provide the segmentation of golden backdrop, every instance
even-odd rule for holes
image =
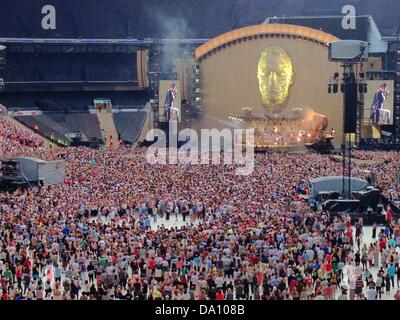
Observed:
[[[343,96],[340,92],[336,94],[328,94],[328,82],[335,72],[340,72],[340,64],[329,62],[327,47],[308,40],[284,37],[264,38],[259,38],[233,43],[218,50],[200,60],[200,68],[202,95],[202,103],[204,110],[204,116],[191,124],[194,129],[209,128],[232,128],[236,125],[229,119],[229,114],[243,114],[243,108],[251,107],[254,115],[266,115],[265,101],[260,92],[259,80],[260,74],[258,67],[263,53],[268,52],[268,48],[281,48],[291,58],[293,67],[293,79],[287,85],[289,89],[289,96],[281,115],[288,115],[292,113],[292,109],[299,108],[306,110],[310,108],[317,112],[326,115],[329,122],[328,129],[332,128],[336,131],[334,143],[337,146],[341,144],[343,127]]]

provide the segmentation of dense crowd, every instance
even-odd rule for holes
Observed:
[[[319,210],[313,211],[303,199],[308,193],[309,179],[329,175],[341,175],[341,164],[321,155],[309,153],[256,155],[254,173],[248,177],[235,175],[236,165],[149,165],[146,161],[146,149],[120,147],[113,150],[92,150],[85,148],[63,148],[50,150],[38,145],[21,143],[10,137],[22,135],[12,122],[0,123],[0,159],[16,155],[35,156],[45,160],[62,159],[66,160],[66,176],[63,184],[0,194],[0,292],[2,300],[57,300],[128,299],[221,300],[244,299],[267,300],[377,299],[381,298],[400,299],[399,283],[400,279],[399,257],[400,235],[399,221],[388,218],[386,226],[375,226],[368,238],[362,220],[352,223],[348,215],[333,217]],[[359,152],[360,159],[370,157],[391,162],[375,166],[378,185],[394,198],[398,196],[398,186],[394,173],[399,171],[400,155],[393,152],[368,154]],[[355,165],[354,174],[361,176],[369,169],[368,164]]]
[[[358,164],[357,168],[361,176],[366,170],[371,172],[367,175],[376,177],[376,185],[389,200],[396,202],[400,201],[400,175],[398,169],[399,169],[400,153],[398,152],[376,151],[372,152],[372,151],[367,152],[363,151],[356,151],[354,154],[354,158],[366,161]]]
[[[2,119],[0,122],[0,134],[2,138],[16,142],[12,145],[18,144],[30,147],[37,148],[43,145],[43,141],[38,134],[29,132],[30,131],[23,130],[17,127],[14,123],[9,120]]]

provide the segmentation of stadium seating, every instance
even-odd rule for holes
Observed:
[[[8,55],[7,67],[4,71],[4,78],[6,82],[20,82],[43,81],[49,82],[54,81],[82,81],[86,82],[95,81],[136,81],[137,76],[136,65],[136,56],[133,54],[127,54],[117,53],[113,54],[99,53],[43,53],[39,54],[25,53],[13,53]]]
[[[98,142],[103,140],[96,114],[77,112],[68,114],[60,113],[49,113],[44,115],[28,116],[22,116],[16,117],[18,121],[33,129],[37,126],[41,134],[49,139],[53,135],[56,140],[61,139],[66,140],[66,135],[70,133],[83,133],[90,142],[95,138]],[[144,111],[130,112],[118,112],[113,114],[114,121],[118,132],[121,136],[122,140],[131,144],[136,141],[140,133],[146,114]]]
[[[127,112],[121,111],[114,114],[117,129],[124,141],[131,143],[135,141],[145,118],[145,113],[143,109],[149,98],[147,92],[137,91],[139,92],[43,92],[21,93],[5,93],[0,96],[0,103],[8,107],[9,111],[24,110],[38,110],[44,112],[44,115],[26,116],[21,116],[16,118],[29,127],[33,128],[37,125],[41,133],[46,137],[50,138],[53,132],[56,139],[65,139],[65,134],[79,132],[83,133],[87,137],[89,141],[95,139],[99,141],[103,140],[100,128],[96,114],[90,114],[89,109],[93,108],[93,99],[100,98],[110,99],[115,109],[138,109],[137,112]]]
[[[57,140],[60,138],[66,141],[66,134],[71,133],[83,133],[89,141],[95,139],[98,141],[102,141],[102,136],[96,113],[94,114],[79,112],[80,113],[60,114],[51,114],[31,116],[24,116],[16,117],[19,121],[31,128],[38,127],[41,134],[49,139],[54,132],[54,136]]]
[[[93,100],[99,98],[110,99],[115,108],[142,107],[146,104],[149,98],[149,94],[144,91],[137,91],[127,92],[123,91],[119,92],[102,91],[100,92],[26,92],[24,93],[20,92],[16,93],[10,92],[2,93],[0,96],[0,103],[6,106],[9,110],[14,110],[17,108],[21,110],[31,110],[54,111],[63,112],[67,111],[80,110],[80,111],[87,110],[93,105]]]
[[[143,111],[138,112],[119,112],[113,114],[114,121],[118,132],[121,136],[122,140],[129,143],[134,143],[137,139],[139,135],[144,121],[147,114]]]
[[[17,117],[15,118],[29,128],[34,129],[36,125],[39,128],[40,134],[49,139],[53,136],[56,141],[61,140],[59,139],[67,140],[65,134],[70,133],[70,130],[64,127],[64,126],[45,115],[40,115],[36,116],[25,116]]]

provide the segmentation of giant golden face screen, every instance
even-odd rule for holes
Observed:
[[[290,56],[283,48],[277,47],[267,47],[262,52],[259,60],[257,73],[259,88],[263,105],[268,113],[279,114],[286,106],[287,101],[289,97],[290,89],[294,81],[294,71],[293,62]]]

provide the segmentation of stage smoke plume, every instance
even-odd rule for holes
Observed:
[[[160,38],[169,40],[182,39],[190,38],[193,34],[193,33],[186,19],[178,15],[178,16],[171,17],[159,12],[155,12],[155,20],[157,24],[157,29],[159,30]],[[182,52],[184,49],[178,44],[165,44],[162,48],[162,52],[164,61],[166,66],[172,68],[172,64],[174,59],[182,56]]]

